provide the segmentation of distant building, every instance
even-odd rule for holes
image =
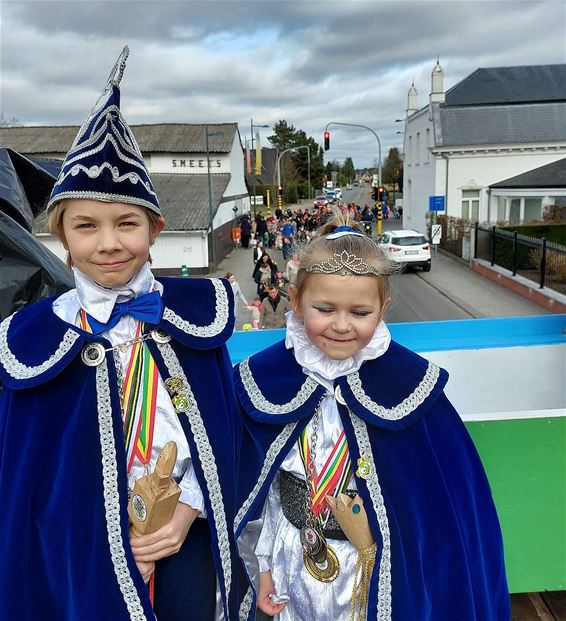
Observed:
[[[501,182],[566,158],[566,64],[554,65],[480,68],[445,93],[443,84],[444,72],[438,61],[431,74],[431,90],[428,103],[423,107],[418,107],[418,94],[414,84],[409,88],[404,133],[404,221],[406,226],[424,231],[430,196],[444,196],[447,214],[481,222],[516,221],[542,218],[544,208],[563,194],[553,183],[521,189],[517,188],[511,193],[502,192]]]
[[[153,265],[157,273],[179,273],[181,265],[186,265],[193,273],[204,273],[208,271],[212,255],[210,240],[211,219],[214,239],[216,264],[232,247],[231,230],[236,218],[250,210],[250,199],[244,175],[244,155],[237,124],[169,124],[131,126],[151,176],[167,226],[152,248]],[[57,127],[22,127],[0,128],[0,145],[17,151],[39,163],[56,174],[59,166],[80,128],[73,126]],[[47,233],[44,223],[38,220],[36,233],[43,243],[59,257],[64,258],[65,252],[61,244]],[[209,196],[208,159],[210,163],[210,201]],[[208,157],[206,146],[206,128],[208,128]]]

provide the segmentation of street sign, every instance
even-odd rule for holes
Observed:
[[[263,195],[256,195],[255,198],[255,204],[258,205],[262,205],[264,204]],[[252,200],[252,204],[254,203],[253,199],[253,195],[251,198]]]
[[[429,196],[429,211],[433,211],[436,212],[445,210],[445,196]]]
[[[442,235],[442,226],[439,224],[433,224],[431,228],[431,236],[432,240],[431,240],[433,245],[438,245],[440,242]]]

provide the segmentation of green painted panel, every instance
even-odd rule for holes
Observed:
[[[497,508],[503,532],[508,579],[511,592],[526,592],[566,589],[566,417],[466,423],[481,457],[488,476]]]

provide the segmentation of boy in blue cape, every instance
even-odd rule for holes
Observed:
[[[158,618],[162,621],[236,619],[239,605],[236,579],[239,569],[232,524],[235,500],[235,418],[230,366],[225,344],[233,329],[233,298],[230,284],[220,279],[155,279],[150,270],[150,247],[164,226],[159,204],[138,146],[119,108],[119,86],[129,51],[125,47],[102,95],[83,124],[65,160],[48,204],[50,229],[64,242],[77,287],[58,298],[49,298],[23,309],[0,323],[0,577],[0,618],[7,621],[140,621]],[[135,481],[153,468],[162,447],[172,439],[178,447],[172,475],[181,491],[171,520],[155,532],[130,539],[127,505]],[[154,611],[146,583],[154,583]]]

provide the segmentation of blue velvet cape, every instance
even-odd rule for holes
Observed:
[[[52,298],[23,309],[0,324],[0,379],[3,385],[0,404],[0,620],[5,621],[139,621],[155,619],[145,587],[130,550],[128,530],[126,462],[116,374],[111,351],[97,367],[85,366],[80,355],[86,343],[98,342],[109,348],[111,343],[60,320],[52,311]],[[186,377],[191,404],[188,412],[179,416],[189,444],[196,475],[203,493],[212,535],[212,549],[226,617],[236,620],[238,607],[236,577],[240,570],[233,532],[235,497],[235,453],[237,433],[231,367],[224,343],[233,330],[233,296],[228,282],[216,279],[162,279],[164,312],[158,327],[173,338],[165,345],[147,340],[163,380],[172,375]]]
[[[507,621],[510,615],[501,532],[486,475],[466,428],[443,392],[449,374],[393,341],[385,355],[362,364],[360,370],[335,380],[335,396],[349,446],[355,472],[359,456],[371,458],[371,472],[367,480],[356,476],[356,485],[368,511],[369,522],[378,550],[370,587],[367,621]],[[239,477],[239,509],[234,523],[239,538],[247,523],[260,517],[267,493],[278,468],[310,418],[326,389],[305,374],[281,341],[238,365],[235,370],[235,386],[243,423]],[[248,618],[254,619],[251,605]]]

